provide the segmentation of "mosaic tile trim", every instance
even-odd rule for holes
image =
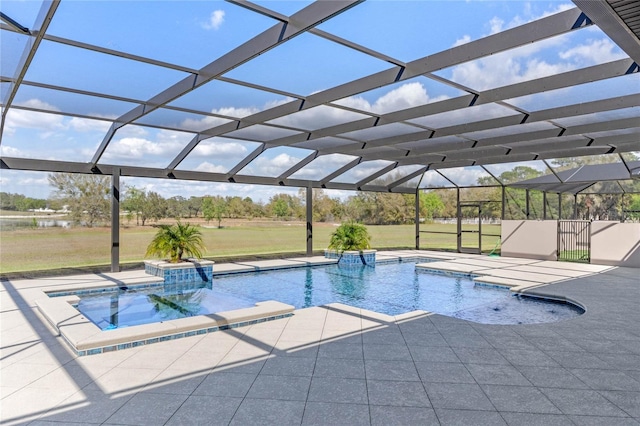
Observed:
[[[200,266],[190,265],[184,268],[173,267],[171,268],[162,268],[145,262],[145,272],[150,275],[158,276],[164,279],[165,283],[171,283],[199,281],[210,282],[213,276],[213,265]]]
[[[479,275],[468,273],[453,271],[448,271],[435,269],[423,268],[416,268],[416,272],[427,273],[437,275],[441,275],[451,277],[469,278],[472,279],[479,277]]]
[[[155,282],[153,283],[131,284],[115,287],[117,286],[95,288],[71,290],[44,292],[50,297],[59,297],[73,295],[83,296],[84,295],[94,295],[99,294],[116,292],[121,291],[124,287],[128,290],[137,290],[144,289],[161,287],[165,285],[163,282]]]
[[[476,281],[475,280],[475,285],[477,286],[491,288],[503,290],[510,290],[510,287],[508,286],[493,284]]]
[[[188,331],[170,335],[156,337],[143,340],[128,342],[120,344],[84,350],[77,350],[75,351],[78,356],[82,356],[93,355],[147,345],[164,341],[180,339],[181,338],[204,334],[247,326],[293,316],[293,313],[289,313],[242,322]],[[67,341],[74,350],[75,348]]]
[[[335,251],[331,250],[325,250],[325,257],[332,259],[337,259],[340,265],[363,265],[363,258],[365,264],[373,266],[376,264],[376,252],[374,251],[370,252],[366,251],[363,253],[355,253],[343,252],[341,255]]]

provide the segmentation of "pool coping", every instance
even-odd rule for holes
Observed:
[[[96,289],[107,289],[111,291],[123,286],[133,286],[141,288],[157,285],[159,277],[151,275],[120,280],[110,279],[110,284],[100,281],[41,289],[35,303],[39,311],[72,348],[78,356],[91,355],[228,329],[294,316],[295,307],[275,300],[259,302],[253,307],[230,311],[108,330],[103,330],[86,318],[73,306],[80,299],[74,294],[82,291],[91,292]],[[420,251],[407,250],[402,252],[381,252],[375,264],[406,262],[416,262],[416,271],[473,279],[478,284],[491,287],[497,287],[528,296],[548,299],[573,304],[587,311],[583,303],[548,293],[539,287],[549,284],[531,281],[524,284],[520,281],[478,274],[482,272],[491,272],[485,267],[474,265],[470,268],[451,267],[452,262],[460,259],[459,254],[438,256]],[[311,258],[296,258],[277,261],[242,262],[237,264],[217,265],[222,270],[214,271],[214,276],[313,266],[323,266],[336,263],[335,259]],[[420,310],[406,313],[406,315],[431,314]]]
[[[277,301],[265,301],[256,303],[253,307],[177,319],[110,330],[102,330],[78,311],[73,305],[80,299],[73,295],[50,298],[43,292],[44,298],[37,299],[35,303],[38,309],[51,325],[79,356],[98,354],[150,344],[245,326],[283,318],[293,315],[294,307]]]

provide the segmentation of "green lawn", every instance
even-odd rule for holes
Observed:
[[[110,265],[110,229],[73,227],[69,229],[57,228],[25,229],[0,232],[0,273],[4,273],[104,265]],[[259,222],[245,221],[221,228],[207,227],[201,228],[207,249],[205,257],[215,259],[227,259],[235,257],[301,253],[306,252],[306,228],[303,222]],[[157,229],[150,226],[122,226],[120,236],[120,263],[142,262],[147,246]],[[372,238],[372,246],[377,249],[392,248],[415,248],[415,229],[413,225],[367,226]],[[456,235],[421,233],[421,248],[454,250],[456,246]],[[327,247],[330,235],[336,226],[318,223],[313,226],[314,251],[320,251]],[[422,231],[455,232],[457,226],[446,224],[428,224],[420,226]],[[485,237],[483,239],[483,251],[488,252],[494,248],[499,237]],[[483,233],[499,234],[500,226],[483,226]]]

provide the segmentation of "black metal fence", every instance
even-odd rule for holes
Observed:
[[[591,234],[591,221],[579,220],[558,220],[558,260],[565,261],[588,263],[590,262]]]

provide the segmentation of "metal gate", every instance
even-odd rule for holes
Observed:
[[[457,244],[458,248],[458,252],[465,253],[481,254],[482,242],[482,233],[481,214],[482,212],[481,203],[458,203],[458,219],[457,223],[458,235]]]
[[[558,220],[558,260],[575,262],[590,263],[591,230],[590,230],[591,222],[582,220]]]

